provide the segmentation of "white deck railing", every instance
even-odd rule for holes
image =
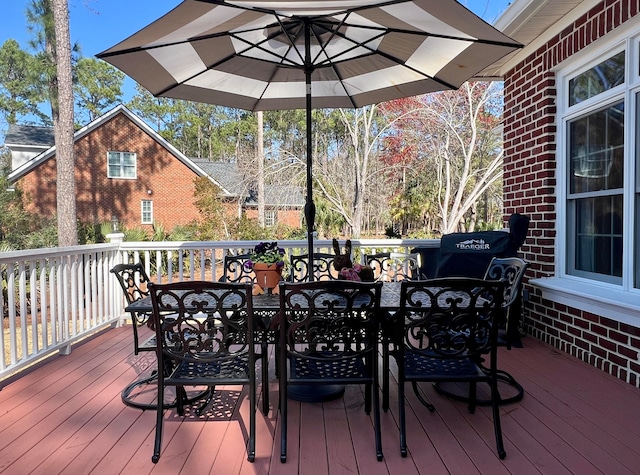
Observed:
[[[94,245],[0,253],[0,272],[2,279],[0,302],[3,312],[3,338],[0,342],[0,388],[36,362],[55,353],[69,354],[73,344],[109,326],[115,326],[128,317],[124,312],[125,301],[118,283],[109,271],[115,264],[123,262],[143,262],[147,272],[155,282],[167,282],[189,280],[217,280],[222,272],[222,259],[228,253],[237,254],[249,251],[260,241],[181,242],[120,242],[116,239],[113,243]],[[352,240],[354,261],[361,262],[364,254],[391,251],[406,252],[415,247],[439,247],[439,240],[383,240]],[[307,253],[306,241],[281,241],[277,243],[291,254]],[[316,241],[315,252],[333,252],[331,241]]]

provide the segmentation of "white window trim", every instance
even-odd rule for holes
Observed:
[[[604,316],[612,320],[638,326],[640,318],[640,293],[635,289],[631,291],[622,291],[619,286],[612,287],[607,284],[581,278],[567,278],[552,277],[529,280],[529,284],[541,290],[543,298],[587,312]]]
[[[625,100],[625,155],[625,194],[634,189],[635,163],[629,156],[635,156],[635,140],[634,133],[636,125],[635,95],[640,93],[639,55],[640,51],[640,35],[631,36],[639,30],[640,18],[634,18],[605,38],[577,53],[554,69],[557,78],[556,149],[556,209],[555,276],[530,280],[529,284],[541,290],[543,298],[614,320],[638,326],[640,318],[640,289],[633,288],[633,264],[632,253],[626,253],[624,265],[625,270],[622,285],[614,284],[566,274],[567,246],[565,228],[566,224],[568,191],[566,157],[566,124],[574,115],[573,110],[579,109],[579,116],[601,107],[603,102],[612,103],[615,96]],[[572,107],[568,107],[568,79],[594,66],[621,49],[627,49],[625,85],[620,86]],[[626,218],[623,229],[624,243],[633,243],[634,229]],[[624,216],[634,216],[633,199],[624,199]]]
[[[137,179],[137,152],[127,152],[112,150],[107,150],[107,178],[112,179],[134,180]],[[132,177],[118,176],[114,176],[110,174],[109,161],[109,153],[116,153],[121,154],[121,161],[122,159],[122,154],[126,153],[130,153],[134,155],[135,159],[134,172],[134,176]]]
[[[153,224],[154,218],[154,212],[153,201],[151,200],[141,200],[141,224],[146,224],[144,225]],[[144,206],[145,203],[149,203],[151,208],[150,210],[151,218],[148,222],[144,218],[145,213]]]
[[[278,213],[276,209],[270,209],[265,211],[265,226],[270,227],[277,225],[278,219]],[[273,217],[271,225],[266,223],[267,219],[267,218],[267,214],[268,214]]]

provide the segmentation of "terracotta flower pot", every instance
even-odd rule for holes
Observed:
[[[253,270],[256,276],[256,284],[260,286],[265,292],[269,292],[277,286],[281,278],[282,268],[275,264],[255,263],[253,265]]]

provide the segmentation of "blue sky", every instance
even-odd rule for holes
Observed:
[[[181,0],[69,0],[71,37],[73,42],[78,42],[82,50],[82,56],[90,57],[114,45],[129,36],[172,9],[179,4]],[[11,38],[16,39],[23,49],[28,49],[29,35],[25,14],[29,0],[4,0],[0,12],[0,44]],[[458,1],[491,24],[512,0],[458,0]],[[133,89],[133,81],[127,78],[125,100],[129,100]]]

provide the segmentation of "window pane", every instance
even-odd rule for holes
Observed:
[[[120,177],[120,154],[116,152],[108,152],[108,177]]]
[[[622,51],[587,71],[580,74],[569,81],[569,106],[574,105],[624,83],[625,63],[625,52]]]
[[[606,109],[601,110],[575,120],[569,123],[569,189],[570,193],[580,193],[623,188],[624,140],[624,102],[619,102]]]
[[[136,171],[135,166],[131,167],[124,166],[122,169],[122,173],[123,177],[130,178],[135,178],[136,176]]]
[[[122,152],[123,164],[126,166],[135,166],[135,154],[131,153],[124,152],[123,154]]]
[[[574,201],[576,229],[575,238],[575,270],[617,277],[622,277],[623,250],[622,245],[623,195],[618,195],[580,199]]]

